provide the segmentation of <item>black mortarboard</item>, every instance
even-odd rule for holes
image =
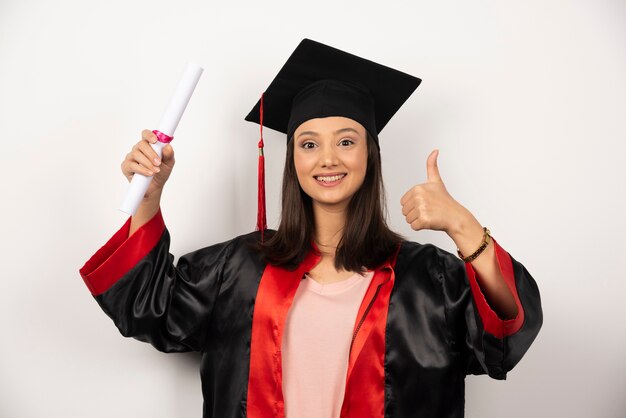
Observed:
[[[299,44],[267,89],[263,95],[264,107],[263,126],[285,133],[289,141],[298,126],[309,119],[330,116],[345,116],[362,124],[378,144],[378,134],[418,86],[422,80],[413,76],[309,39],[304,39]],[[244,120],[261,123],[261,99]]]
[[[362,124],[378,145],[378,134],[418,86],[421,79],[309,39],[303,39],[245,119],[245,120],[261,124],[261,138],[259,142],[259,160],[257,229],[262,231],[266,228],[264,178],[264,163],[262,130],[263,126],[285,133],[289,141],[299,125],[310,119],[333,116],[347,117]]]

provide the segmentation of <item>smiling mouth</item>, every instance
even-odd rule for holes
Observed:
[[[340,180],[346,176],[346,174],[338,174],[340,175],[326,176],[314,176],[315,179],[320,182],[325,183],[332,183],[336,182]]]

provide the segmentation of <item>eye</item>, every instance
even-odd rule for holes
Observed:
[[[301,144],[301,147],[305,149],[311,149],[315,147],[316,145],[315,143],[310,141],[306,141]]]
[[[340,145],[345,146],[349,146],[353,144],[354,144],[354,140],[353,142],[350,138],[345,138],[340,141]]]

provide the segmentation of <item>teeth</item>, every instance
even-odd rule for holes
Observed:
[[[338,180],[344,177],[345,176],[343,173],[342,175],[330,176],[317,176],[316,179],[323,182],[333,182]]]

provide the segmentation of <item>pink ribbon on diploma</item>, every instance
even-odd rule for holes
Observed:
[[[170,136],[163,133],[157,130],[153,130],[152,132],[156,135],[159,142],[166,143],[166,144],[171,142],[174,139],[173,136]]]

